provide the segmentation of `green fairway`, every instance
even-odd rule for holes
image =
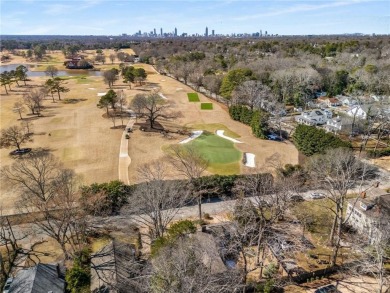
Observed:
[[[188,98],[189,102],[199,102],[200,100],[197,93],[187,93]]]
[[[201,109],[204,110],[212,110],[213,108],[213,104],[211,103],[201,103]]]
[[[232,174],[237,174],[240,172],[240,168],[239,163],[242,157],[241,152],[234,147],[234,143],[230,141],[208,132],[205,132],[200,136],[188,144],[195,146],[197,150],[201,153],[204,158],[208,160],[210,164],[209,169],[211,172],[223,175]]]

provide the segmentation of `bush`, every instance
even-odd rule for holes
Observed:
[[[181,220],[171,225],[167,231],[166,235],[164,237],[160,237],[158,238],[154,241],[153,242],[151,246],[151,252],[152,256],[155,256],[161,248],[165,247],[165,246],[175,242],[175,240],[179,238],[188,234],[192,234],[196,232],[196,227],[194,222],[189,220]]]
[[[75,293],[88,292],[90,291],[90,283],[91,279],[90,272],[90,264],[89,251],[86,249],[77,253],[73,263],[73,267],[67,271],[65,279],[67,283],[67,292]]]
[[[120,181],[116,180],[108,183],[104,183],[100,184],[94,183],[89,186],[85,186],[81,187],[81,204],[82,208],[90,214],[93,215],[105,216],[106,215],[116,214],[119,210],[127,201],[128,196],[132,193],[133,187],[126,185]]]
[[[68,287],[69,292],[74,293],[79,293],[84,290],[89,289],[90,283],[90,275],[89,270],[83,268],[77,265],[72,267],[72,269],[70,269],[66,275],[67,289]]]
[[[310,156],[317,153],[324,153],[325,149],[344,147],[351,148],[351,144],[342,140],[333,134],[329,133],[322,129],[319,129],[313,126],[302,125],[298,125],[293,135],[293,139],[296,146],[300,152],[307,156]]]
[[[375,150],[377,151],[372,150],[368,150],[367,153],[368,157],[371,158],[378,158],[386,156],[390,156],[390,148],[387,148],[383,149]]]

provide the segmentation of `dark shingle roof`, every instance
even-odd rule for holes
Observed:
[[[11,284],[9,293],[46,293],[50,292],[57,293],[63,293],[65,289],[65,283],[64,279],[58,276],[57,265],[45,264],[40,263],[35,266],[19,271],[13,280]]]

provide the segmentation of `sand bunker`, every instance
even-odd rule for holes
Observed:
[[[195,139],[200,136],[203,132],[203,130],[196,130],[198,131],[193,131],[190,137],[179,142],[181,144],[187,143]]]
[[[224,135],[224,130],[218,130],[217,129],[216,134],[219,136],[225,139],[232,141],[236,143],[243,143],[240,141],[235,139]]]
[[[100,97],[105,95],[107,93],[103,92],[105,93],[97,93],[97,97],[98,95]]]
[[[245,166],[254,168],[255,166],[255,155],[252,153],[244,153],[245,159]]]
[[[160,97],[164,98],[162,99],[167,99],[167,97],[165,97],[162,93],[158,93]]]
[[[87,88],[90,90],[95,90],[95,88]]]
[[[180,91],[184,89],[182,88],[176,88],[176,91]]]

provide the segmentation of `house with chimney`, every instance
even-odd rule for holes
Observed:
[[[349,200],[347,208],[347,220],[350,225],[370,243],[374,243],[380,238],[382,231],[385,231],[384,227],[390,225],[390,193],[379,196],[374,199],[370,199],[366,198],[365,193],[362,193],[361,197]]]

